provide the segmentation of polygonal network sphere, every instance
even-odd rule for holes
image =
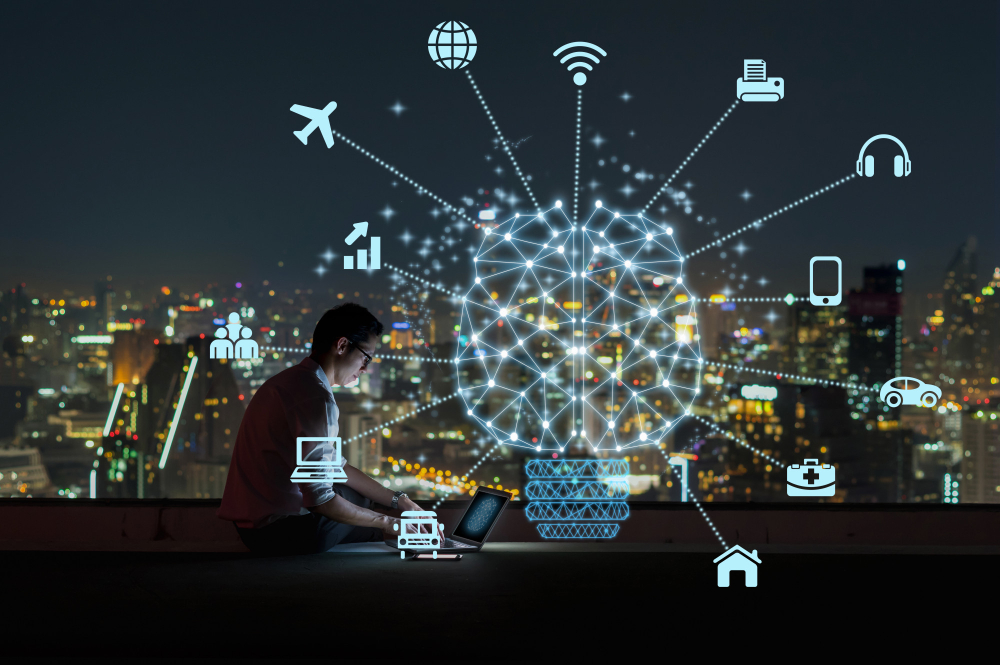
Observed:
[[[431,59],[440,67],[450,69],[460,69],[466,67],[474,58],[477,48],[476,36],[469,26],[459,21],[446,21],[439,24],[431,31],[428,42],[428,48]]]
[[[640,215],[619,215],[598,205],[587,221],[575,226],[558,206],[536,216],[518,214],[494,226],[485,225],[483,242],[475,258],[476,281],[464,298],[456,359],[458,384],[469,415],[502,443],[540,450],[564,450],[568,444],[590,451],[619,450],[662,442],[681,417],[687,415],[698,391],[702,368],[695,304],[682,279],[683,259],[670,227]]]

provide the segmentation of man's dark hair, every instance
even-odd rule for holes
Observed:
[[[368,309],[356,303],[344,303],[326,311],[319,320],[315,328],[312,340],[311,356],[321,356],[328,352],[340,338],[344,337],[356,344],[367,342],[370,336],[381,336],[384,327]]]

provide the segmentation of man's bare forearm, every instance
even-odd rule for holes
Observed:
[[[390,506],[394,495],[393,491],[383,486],[363,472],[348,464],[344,464],[344,469],[348,476],[346,485],[363,496],[373,501],[385,506]]]
[[[358,506],[335,494],[333,499],[317,506],[309,507],[310,511],[324,516],[333,521],[354,526],[373,527],[385,531],[390,529],[395,519],[377,512]]]

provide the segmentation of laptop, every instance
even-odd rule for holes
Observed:
[[[342,441],[340,437],[297,437],[296,445],[297,453],[297,465],[290,478],[291,482],[346,482],[347,475],[343,467],[344,463],[341,451]],[[325,442],[335,444],[335,455],[333,460],[304,460],[303,455],[303,442]]]
[[[479,551],[487,541],[502,512],[512,497],[510,493],[490,488],[479,487],[470,504],[466,509],[458,524],[449,537],[445,538],[440,547],[434,548],[439,553],[462,553]],[[398,540],[386,539],[386,544],[395,549],[399,549]],[[431,551],[431,548],[421,548],[421,550]],[[410,548],[402,548],[410,552]]]

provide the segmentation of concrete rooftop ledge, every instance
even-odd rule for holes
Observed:
[[[1000,506],[985,505],[769,504],[702,504],[726,543],[758,544],[798,550],[887,549],[992,551],[1000,546]],[[247,552],[232,524],[215,517],[221,500],[175,499],[128,500],[0,499],[0,550],[75,551],[216,552]],[[631,515],[623,524],[615,543],[660,543],[698,550],[718,547],[718,542],[694,504],[642,502],[630,504]],[[503,515],[491,538],[491,543],[543,542],[534,527],[524,518],[524,502],[512,502]],[[437,509],[439,518],[449,530],[454,526],[468,502],[448,501]],[[432,502],[422,502],[426,510]]]

